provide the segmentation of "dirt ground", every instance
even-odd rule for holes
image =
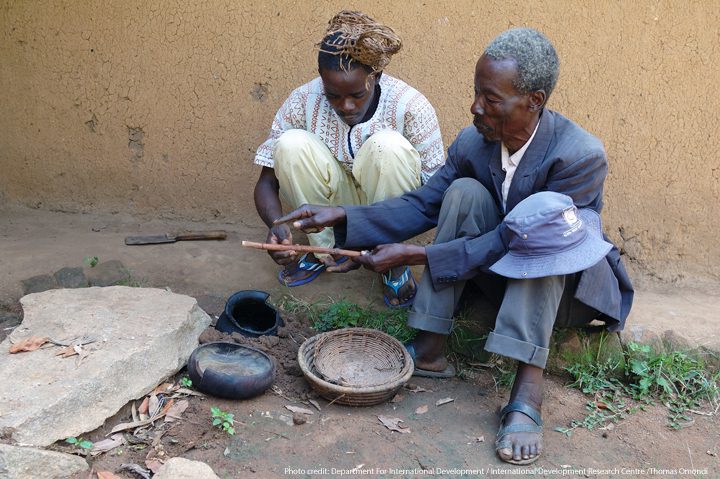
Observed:
[[[359,409],[330,403],[316,396],[302,377],[294,357],[302,339],[315,333],[301,316],[284,315],[287,326],[278,337],[252,340],[236,337],[227,339],[249,342],[273,356],[278,366],[275,389],[253,399],[241,401],[192,397],[182,420],[152,430],[148,441],[156,444],[127,446],[92,459],[93,470],[112,470],[122,477],[140,477],[118,469],[125,463],[143,464],[150,450],[205,462],[222,478],[329,477],[364,475],[370,477],[500,477],[531,474],[541,477],[668,477],[720,477],[720,423],[717,416],[696,415],[693,426],[675,431],[666,427],[666,408],[656,405],[628,417],[614,427],[603,430],[576,429],[570,438],[553,430],[583,416],[588,398],[576,390],[566,388],[567,378],[548,375],[544,410],[546,450],[536,464],[525,469],[507,465],[495,458],[493,443],[499,420],[498,411],[506,403],[509,391],[496,385],[488,370],[459,363],[464,377],[447,380],[412,378],[411,390],[420,387],[426,391],[401,390],[401,400]],[[268,290],[273,301],[287,294],[309,301],[343,297],[369,307],[380,307],[382,301],[376,275],[361,270],[341,277],[325,274],[309,285],[291,289],[281,287],[276,280],[277,269],[264,252],[242,249],[240,240],[263,241],[266,229],[254,218],[225,223],[133,218],[121,215],[73,214],[6,206],[0,210],[0,305],[13,308],[22,293],[20,281],[35,275],[52,273],[65,266],[82,266],[85,256],[98,256],[100,262],[119,259],[130,270],[135,284],[150,287],[169,287],[173,292],[195,296],[212,316],[219,314],[223,299],[239,289]],[[184,242],[156,246],[128,247],[122,242],[126,235],[225,228],[230,234],[225,242]],[[214,406],[235,415],[237,433],[232,437],[211,425],[210,408]],[[130,412],[128,407],[86,438],[98,442],[116,423],[128,421]],[[402,419],[411,432],[404,434],[389,431],[378,421],[379,414]],[[315,409],[306,424],[294,425],[286,404]],[[218,339],[212,330],[202,336],[203,341]],[[436,407],[436,400],[452,397],[453,401]],[[316,399],[321,411],[309,406],[308,399]],[[415,411],[422,406],[429,406],[424,415]],[[653,289],[653,301],[663,293]]]

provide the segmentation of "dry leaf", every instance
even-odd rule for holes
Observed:
[[[82,348],[82,346],[78,345],[74,345],[73,348],[76,353],[78,357],[76,361],[76,367],[78,367],[81,363],[89,354],[87,351]]]
[[[93,447],[90,451],[90,456],[95,456],[100,454],[111,450],[122,445],[126,442],[122,434],[117,433],[112,435],[111,437],[98,442],[93,443]]]
[[[173,397],[176,397],[182,395],[187,395],[203,397],[205,396],[205,394],[185,388],[177,388],[174,392]]]
[[[157,474],[158,470],[162,467],[163,464],[164,463],[157,459],[148,459],[150,460],[145,460],[145,464],[148,469],[154,473],[152,474]]]
[[[439,399],[435,404],[436,406],[440,406],[454,401],[454,398],[446,397],[448,398]]]
[[[284,407],[294,413],[297,413],[309,415],[313,415],[314,413],[313,411],[305,408],[288,405]]]
[[[73,347],[71,346],[67,346],[69,347],[65,347],[59,351],[56,355],[56,356],[60,356],[63,358],[67,358],[76,355],[77,353]]]
[[[428,410],[428,406],[426,405],[422,405],[415,410],[415,413],[419,415],[422,414],[426,413]]]
[[[312,399],[308,399],[308,402],[313,406],[319,411],[321,411],[321,410],[320,406],[318,402]]]
[[[608,404],[602,401],[596,401],[595,404],[598,409],[602,409],[606,410],[610,408],[609,407]]]
[[[148,413],[149,399],[148,397],[145,397],[140,406],[138,409],[138,413],[141,414],[146,414]]]
[[[170,409],[171,409],[175,402],[175,400],[173,399],[169,399],[164,405],[162,408],[161,413],[165,414],[165,416]]]
[[[29,352],[34,351],[38,349],[43,345],[48,342],[48,337],[43,337],[31,336],[13,344],[8,351],[12,354],[20,352]]]
[[[173,387],[173,384],[169,383],[163,383],[159,385],[153,390],[152,394],[157,395],[161,393],[166,393],[172,391]]]
[[[149,419],[127,423],[122,423],[117,425],[111,430],[110,434],[147,425],[152,423],[157,420],[163,417],[165,415],[162,413],[157,416],[151,419]]]
[[[413,383],[408,383],[403,388],[407,390],[414,393],[423,392],[432,392],[432,390],[427,389],[417,385]]]
[[[406,426],[399,424],[403,422],[400,418],[392,418],[384,416],[377,416],[378,418],[385,427],[392,431],[395,431],[401,433],[411,433],[410,429]]]
[[[96,472],[97,476],[97,479],[122,479],[122,478],[109,471],[98,471]]]
[[[171,407],[167,409],[166,413],[165,422],[172,422],[181,418],[182,415],[189,405],[189,401],[185,400],[180,400],[174,403],[173,403]]]
[[[398,393],[392,398],[390,402],[393,403],[397,403],[401,402],[404,398],[404,397],[402,394]]]
[[[161,407],[160,405],[160,401],[156,395],[153,392],[149,397],[148,414],[151,418],[155,416],[159,413]]]

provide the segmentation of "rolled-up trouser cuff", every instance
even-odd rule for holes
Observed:
[[[528,342],[523,341],[510,337],[490,332],[485,344],[485,350],[494,353],[532,365],[544,369],[548,358],[549,349],[538,346]]]
[[[453,318],[445,318],[425,313],[421,313],[414,311],[410,311],[408,317],[408,326],[416,329],[441,334],[449,335],[453,326]]]

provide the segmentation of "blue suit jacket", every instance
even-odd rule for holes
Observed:
[[[493,196],[498,207],[502,211],[501,187],[505,176],[501,166],[500,143],[487,141],[473,126],[461,131],[449,149],[446,163],[423,187],[402,196],[367,206],[346,206],[347,221],[345,227],[335,227],[336,240],[339,246],[369,248],[381,244],[404,241],[436,226],[444,192],[456,178],[471,177],[482,183]],[[590,208],[600,213],[603,205],[603,186],[608,170],[604,147],[599,140],[560,114],[544,109],[537,131],[515,173],[509,190],[506,207],[508,211],[529,195],[546,190],[559,192],[570,196],[578,208]],[[472,278],[480,271],[485,271],[508,251],[498,228],[481,236],[459,238],[449,242],[426,246],[429,269],[434,287],[440,289],[453,282]],[[582,272],[575,295],[577,299],[601,312],[611,330],[621,330],[632,305],[633,287],[621,261],[618,249],[614,247],[603,261]]]

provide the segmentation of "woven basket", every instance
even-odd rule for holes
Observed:
[[[346,328],[320,334],[306,340],[301,346],[298,352],[298,359],[301,370],[310,384],[322,397],[336,403],[354,406],[365,406],[377,404],[392,398],[396,393],[410,378],[413,372],[413,362],[408,352],[398,340],[380,331],[362,328]]]

